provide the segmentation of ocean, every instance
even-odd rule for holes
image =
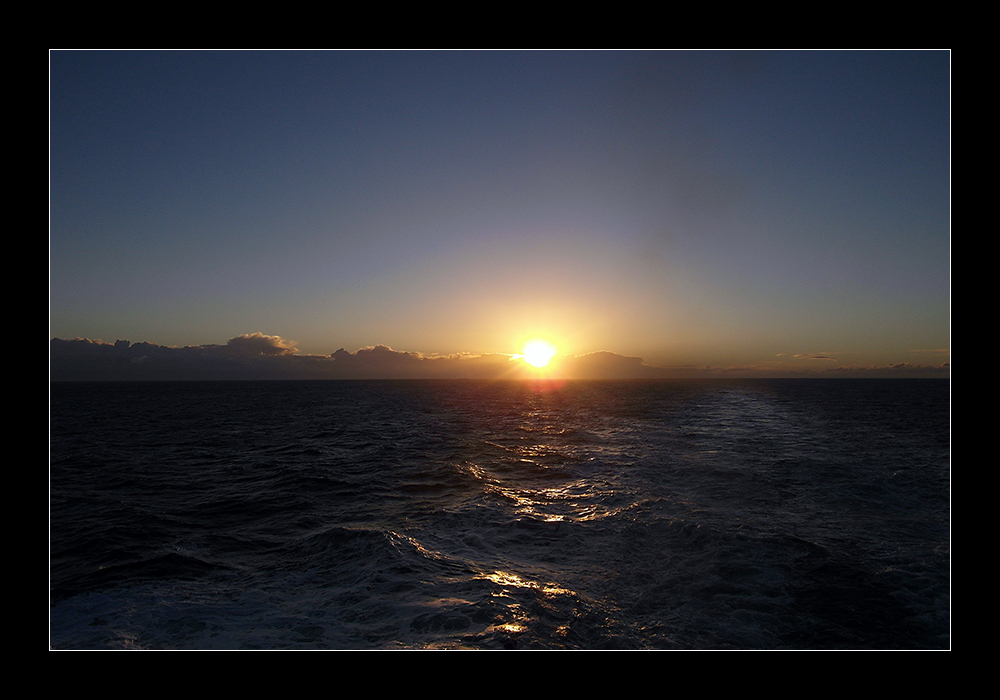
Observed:
[[[50,649],[549,650],[950,649],[950,381],[930,379],[790,379],[786,380],[596,381],[348,381],[52,383],[50,395]]]

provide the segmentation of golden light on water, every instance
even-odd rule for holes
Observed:
[[[553,583],[540,583],[525,578],[513,572],[496,571],[483,574],[477,578],[485,579],[501,586],[508,586],[516,588],[536,589],[541,591],[548,596],[561,595],[576,595],[574,591],[557,585]]]

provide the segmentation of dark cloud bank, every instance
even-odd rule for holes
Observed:
[[[340,349],[330,355],[300,355],[291,343],[279,337],[255,333],[231,338],[226,345],[203,345],[178,348],[119,340],[113,343],[84,339],[50,340],[50,378],[54,381],[249,380],[306,379],[519,379],[539,376],[533,369],[503,354],[481,355],[424,356],[418,353],[396,351],[381,345],[367,347],[353,352]],[[823,377],[949,377],[949,365],[933,366],[904,364],[874,368],[846,368],[798,373],[778,372],[747,368],[718,369],[686,367],[654,367],[644,364],[641,358],[624,356],[608,352],[599,352],[581,356],[567,356],[560,359],[552,374],[568,379],[643,379],[662,378],[807,376]]]

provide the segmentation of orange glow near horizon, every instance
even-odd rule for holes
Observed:
[[[519,357],[529,364],[536,368],[546,368],[558,351],[552,344],[545,340],[541,339],[533,339],[526,342]]]

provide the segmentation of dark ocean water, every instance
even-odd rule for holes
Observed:
[[[943,649],[950,648],[950,384],[941,380],[753,380],[537,383],[456,381],[422,382],[55,383],[51,389],[50,526],[50,646],[59,649]]]

